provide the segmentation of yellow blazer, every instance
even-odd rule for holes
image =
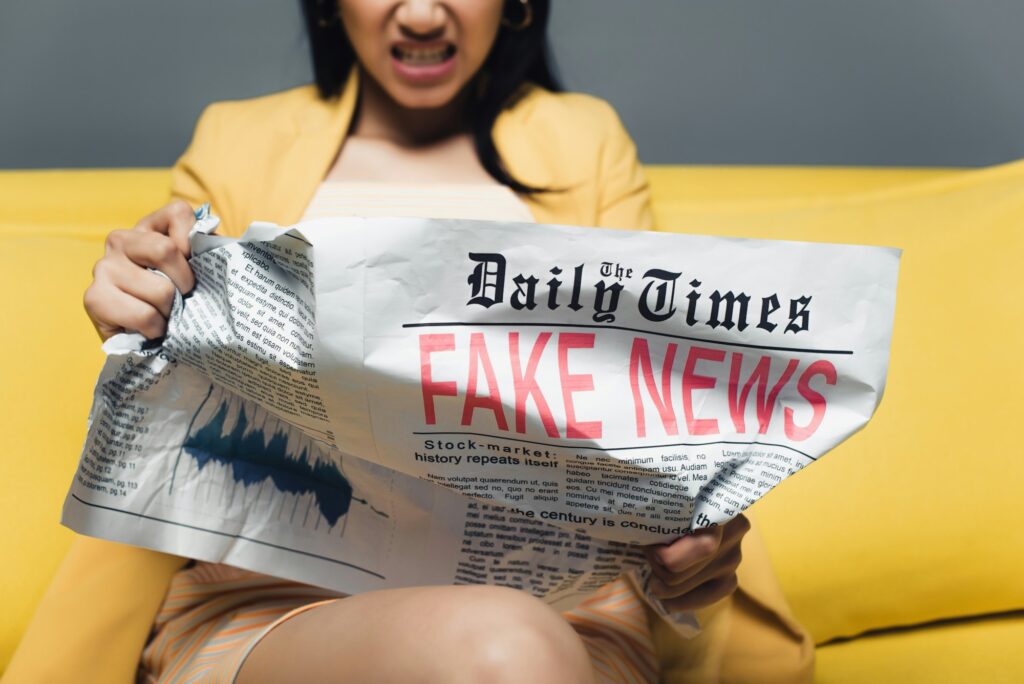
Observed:
[[[221,218],[227,235],[238,235],[255,219],[284,225],[297,222],[331,166],[349,128],[358,92],[357,77],[353,75],[339,99],[323,102],[312,85],[249,100],[216,103],[206,108],[197,125],[193,141],[172,171],[172,193],[196,205],[208,200]],[[633,144],[611,107],[601,100],[582,94],[553,94],[538,88],[524,88],[517,104],[498,118],[493,129],[496,146],[509,171],[518,179],[534,186],[561,190],[523,198],[538,222],[640,229],[652,229],[649,192]]]
[[[255,99],[211,104],[200,117],[192,143],[172,170],[172,195],[196,205],[209,201],[223,222],[222,233],[238,236],[253,219],[289,224],[297,221],[332,164],[350,125],[358,90],[355,72],[339,98],[324,102],[310,85]],[[133,681],[139,656],[171,577],[186,560],[153,551],[82,537],[75,541],[38,609],[4,677],[5,684],[44,682],[127,684]],[[582,94],[557,94],[529,86],[494,125],[495,144],[512,175],[529,184],[561,191],[521,197],[539,222],[640,229],[653,228],[648,188],[632,142],[612,108],[603,101]],[[704,631],[695,639],[682,639],[670,624],[650,612],[651,626],[667,682],[809,682],[813,661],[813,643],[789,611],[756,528],[744,540],[738,590],[734,596],[699,614]]]

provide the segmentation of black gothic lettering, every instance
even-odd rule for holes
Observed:
[[[467,280],[471,287],[471,297],[466,305],[476,304],[488,308],[503,301],[503,295],[506,261],[503,255],[496,253],[468,253],[469,258],[477,263]]]
[[[644,318],[655,322],[659,322],[669,319],[675,312],[674,301],[676,281],[682,274],[658,269],[651,269],[644,273],[643,277],[652,279],[646,283],[638,302],[639,311]]]
[[[808,307],[812,298],[809,296],[804,296],[790,301],[789,316],[789,321],[783,333],[790,332],[797,333],[801,331],[805,331],[809,329],[809,314]]]
[[[713,329],[720,326],[727,330],[731,330],[735,326],[738,331],[744,331],[748,326],[746,319],[750,297],[744,293],[736,295],[731,291],[721,294],[717,289],[710,295],[711,305],[711,312],[707,325]],[[735,305],[739,304],[738,320],[734,322],[733,317]],[[725,302],[725,315],[720,318],[721,303]]]
[[[558,288],[563,282],[556,277],[554,277],[547,282],[549,290],[547,306],[551,310],[557,309],[559,305],[557,299]],[[562,272],[561,268],[555,267],[549,270],[555,276],[560,275]]]
[[[689,284],[692,289],[686,296],[688,302],[686,320],[687,325],[692,326],[696,325],[698,321],[696,314],[696,309],[698,301],[701,295],[697,290],[702,284],[699,280],[693,279]]]
[[[519,310],[525,309],[532,310],[536,307],[535,297],[536,287],[538,280],[535,276],[524,277],[521,273],[511,280],[517,286],[510,298],[510,303],[513,308]]]
[[[571,298],[568,307],[574,311],[580,311],[583,307],[580,301],[582,286],[582,281],[584,265],[581,264],[574,268],[573,288]]]
[[[776,294],[762,298],[762,303],[760,320],[757,327],[771,333],[777,326],[769,321],[769,317],[780,308],[779,300]]]
[[[598,323],[609,322],[614,322],[615,318],[614,313],[617,309],[620,294],[623,289],[623,285],[616,282],[608,287],[603,279],[595,284],[596,291],[595,295],[593,320]]]

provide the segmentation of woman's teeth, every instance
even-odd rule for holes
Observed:
[[[431,65],[441,63],[453,55],[455,51],[455,47],[451,45],[433,48],[423,48],[393,47],[392,52],[393,56],[406,64],[414,66],[425,65]]]

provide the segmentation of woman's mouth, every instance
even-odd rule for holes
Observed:
[[[455,64],[454,57],[457,51],[454,44],[445,42],[427,44],[401,43],[392,45],[391,50],[392,63],[398,75],[407,80],[420,82],[441,80],[451,72]]]

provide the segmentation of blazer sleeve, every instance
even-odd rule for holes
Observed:
[[[32,684],[40,682],[75,682],[79,684],[130,684],[134,681],[142,650],[173,574],[186,563],[187,559],[143,549],[82,536],[76,538],[40,603],[3,677],[4,684]]]
[[[599,158],[599,191],[598,226],[615,228],[639,230],[653,230],[650,189],[637,155],[636,146],[617,115],[610,105],[605,105],[606,109],[604,116],[606,133]]]
[[[216,103],[205,107],[196,125],[191,142],[185,151],[172,167],[170,194],[172,199],[179,199],[187,202],[194,208],[209,202],[213,213],[224,219],[223,211],[227,208],[220,205],[219,198],[215,197],[213,179],[217,177],[217,141],[220,137],[221,121],[221,109]]]

